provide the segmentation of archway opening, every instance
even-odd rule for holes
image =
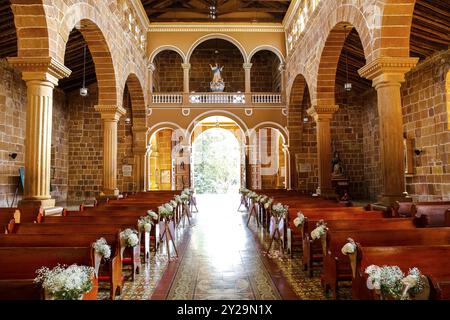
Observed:
[[[149,166],[148,178],[150,181],[150,190],[172,190],[174,185],[175,177],[177,176],[177,172],[173,170],[174,166],[173,164],[174,160],[173,153],[175,141],[174,138],[174,131],[168,128],[164,128],[152,134],[150,140],[150,152],[147,161],[150,161]],[[188,185],[188,183],[182,185]]]
[[[237,124],[229,118],[219,116],[206,118],[197,125],[193,133],[192,142],[192,183],[198,194],[224,194],[237,193],[242,181],[245,169],[243,166],[243,149],[240,140],[242,136],[241,130]]]

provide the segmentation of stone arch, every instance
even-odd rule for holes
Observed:
[[[198,123],[207,118],[213,116],[223,116],[228,118],[234,121],[238,126],[242,132],[242,136],[246,138],[244,142],[247,144],[247,140],[249,131],[248,127],[244,121],[237,116],[231,112],[223,110],[210,110],[212,111],[207,111],[201,114],[191,121],[191,122],[187,128],[187,132],[188,142],[189,146],[191,143],[192,135]]]
[[[194,42],[188,51],[188,52],[186,56],[186,62],[189,63],[192,55],[196,48],[201,44],[206,41],[214,39],[221,39],[229,42],[235,45],[239,50],[241,52],[244,63],[248,63],[248,56],[242,44],[234,38],[228,35],[219,33],[215,33],[213,34],[209,34],[200,38]]]
[[[385,0],[381,7],[374,6],[374,15],[379,14],[382,19],[378,22],[374,22],[380,24],[378,27],[380,28],[378,36],[380,45],[376,53],[376,57],[388,56],[395,57],[410,57],[410,39],[413,16],[416,0],[403,0],[400,4],[398,0]],[[399,28],[405,29],[406,32],[398,32]],[[389,34],[389,37],[383,36]]]
[[[148,130],[147,135],[147,140],[150,145],[150,143],[151,137],[159,131],[166,129],[169,129],[173,131],[177,136],[182,136],[186,141],[187,134],[186,130],[177,124],[172,122],[161,122],[154,125]]]
[[[55,56],[56,52],[50,48],[51,44],[49,36],[49,24],[47,11],[48,9],[44,4],[44,0],[35,0],[26,2],[18,0],[10,0],[12,9],[14,16],[14,20],[17,33],[18,57],[44,57]],[[33,19],[30,19],[30,15],[33,15]]]
[[[133,127],[146,127],[146,107],[144,93],[143,88],[141,82],[135,73],[130,73],[127,78],[125,85],[127,86],[130,95],[132,111]]]
[[[273,53],[279,58],[280,64],[284,64],[285,62],[284,56],[283,55],[278,48],[268,45],[261,45],[252,50],[248,56],[248,60],[250,63],[253,57],[257,52],[265,50],[269,51]]]
[[[112,40],[107,38],[108,37],[106,22],[101,19],[102,15],[95,7],[84,3],[73,4],[66,12],[63,19],[60,24],[58,36],[58,56],[61,62],[64,60],[64,54],[69,35],[73,28],[78,27],[86,42],[93,58],[98,84],[98,105],[108,105],[121,106],[122,102],[117,85],[117,78],[115,66],[112,53],[110,49],[112,45]]]
[[[179,54],[185,64],[188,60],[187,61],[186,56],[183,51],[176,46],[170,45],[164,45],[155,49],[151,54],[149,60],[150,63],[154,63],[154,61],[158,54],[164,51],[173,51]]]
[[[256,132],[261,129],[268,128],[278,131],[282,137],[284,145],[288,145],[289,143],[289,138],[287,129],[279,124],[274,122],[268,121],[264,122],[258,123],[258,124],[251,129],[255,132]]]
[[[338,22],[329,33],[323,47],[320,57],[317,73],[317,78],[315,100],[313,100],[313,105],[328,106],[333,106],[336,104],[335,99],[335,94],[336,74],[341,53],[347,37],[350,33],[351,29],[347,26],[352,25],[346,22]],[[363,45],[365,56],[367,62],[367,48]],[[358,33],[360,40],[362,39],[360,34]]]

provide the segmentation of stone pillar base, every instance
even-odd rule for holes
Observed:
[[[412,202],[412,198],[410,196],[403,194],[401,195],[379,195],[377,204],[380,204],[385,206],[390,207],[394,205],[396,201],[405,202]]]
[[[51,208],[55,207],[55,199],[36,200],[32,200],[28,199],[27,200],[23,200],[19,201],[18,206],[20,208],[40,208],[42,207],[44,209]]]

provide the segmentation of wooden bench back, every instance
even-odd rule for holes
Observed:
[[[70,233],[79,234],[84,233],[97,234],[101,236],[102,234],[115,233],[125,229],[130,228],[128,224],[123,225],[121,224],[73,224],[69,223],[53,224],[44,223],[42,224],[16,224],[14,229],[14,233],[21,234],[65,234]]]
[[[414,205],[412,209],[413,215],[414,215],[417,226],[422,227],[441,227],[445,226],[446,222],[445,214],[448,209],[450,209],[450,204],[442,204],[438,205]]]

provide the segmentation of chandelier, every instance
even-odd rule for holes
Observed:
[[[209,16],[207,16],[213,20],[215,20],[217,16],[216,5],[214,0],[213,3],[209,8]]]

